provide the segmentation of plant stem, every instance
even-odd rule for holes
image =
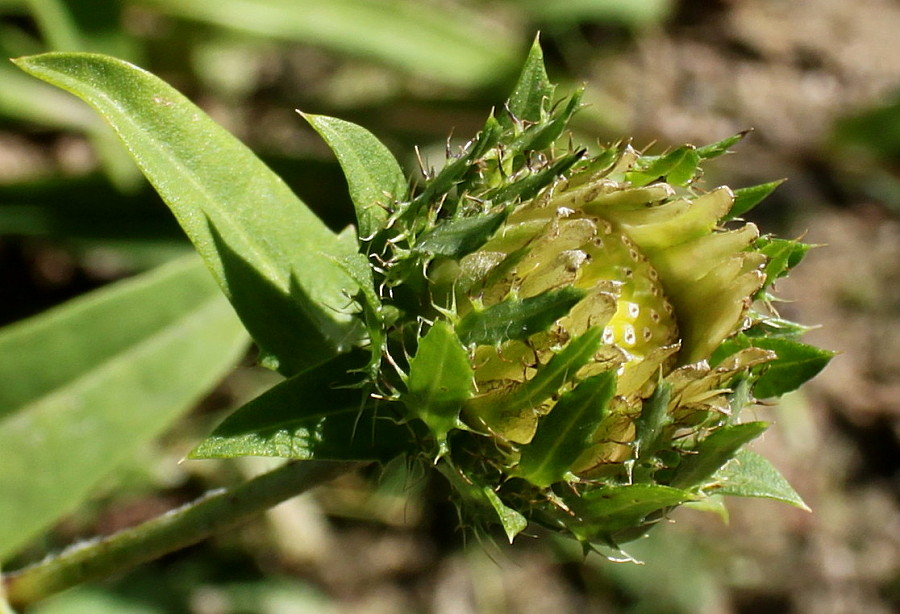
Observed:
[[[291,462],[230,489],[213,491],[186,505],[136,526],[95,541],[79,544],[41,562],[5,576],[3,580],[7,601],[15,608],[22,608],[46,597],[81,583],[106,577],[203,540],[213,534],[233,527],[285,500],[361,465],[354,462],[299,461]]]

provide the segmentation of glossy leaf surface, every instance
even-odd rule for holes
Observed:
[[[694,495],[680,489],[659,485],[639,485],[611,486],[590,491],[583,498],[567,500],[577,514],[586,520],[580,529],[583,533],[582,538],[593,539],[599,534],[612,532],[637,526],[646,520],[649,515],[660,510],[683,503],[692,499]]]
[[[749,337],[745,335],[739,335],[724,344],[716,354],[720,356],[729,355],[746,347],[757,347],[775,352],[777,358],[767,363],[761,370],[753,389],[754,396],[761,399],[780,396],[797,388],[823,370],[834,356],[833,352],[798,342],[789,338],[771,337]]]
[[[711,476],[732,458],[741,447],[761,434],[768,428],[768,424],[763,422],[752,422],[722,427],[712,433],[697,445],[693,455],[686,456],[677,469],[674,477],[670,485],[677,488],[691,488],[699,484]]]
[[[550,83],[544,63],[542,50],[539,41],[535,39],[518,80],[508,102],[508,109],[514,118],[525,121],[536,122],[540,120],[544,109],[549,108],[556,87]],[[501,115],[501,122],[509,126],[510,120],[506,115]]]

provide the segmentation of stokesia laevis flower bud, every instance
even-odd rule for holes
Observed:
[[[741,421],[740,411],[758,395],[770,397],[792,389],[823,367],[829,355],[794,340],[804,329],[753,306],[770,304],[769,286],[802,259],[806,245],[760,236],[756,226],[736,219],[778,186],[778,182],[737,190],[703,187],[701,164],[727,152],[744,134],[702,147],[686,146],[649,156],[624,143],[603,148],[594,154],[565,142],[567,122],[580,106],[580,93],[551,107],[553,86],[547,81],[539,48],[535,46],[504,113],[490,116],[481,132],[435,171],[425,170],[425,180],[409,199],[374,210],[363,205],[361,223],[372,231],[360,237],[367,257],[355,263],[372,359],[364,369],[374,390],[371,416],[406,425],[413,441],[406,453],[436,467],[454,486],[463,521],[474,526],[501,523],[510,541],[531,522],[572,535],[588,547],[609,547],[619,557],[618,544],[640,536],[678,505],[702,500],[708,509],[718,494],[768,497],[804,507],[802,500],[766,460],[741,448],[764,431],[766,423]],[[791,366],[814,355],[817,367],[794,375]]]
[[[771,285],[800,261],[809,246],[766,236],[738,218],[777,187],[778,181],[736,190],[705,185],[700,167],[742,140],[742,134],[702,147],[682,146],[654,156],[622,143],[589,151],[574,144],[566,126],[580,104],[580,92],[555,104],[538,45],[534,46],[505,110],[489,116],[482,130],[435,171],[423,166],[424,179],[408,193],[401,169],[388,150],[363,128],[334,118],[306,116],[335,150],[347,175],[358,223],[358,249],[337,260],[356,289],[348,306],[360,319],[341,329],[343,354],[287,380],[227,419],[194,453],[201,457],[245,453],[328,460],[388,460],[400,454],[435,467],[451,482],[464,522],[476,528],[500,523],[511,540],[531,522],[573,536],[585,545],[621,557],[618,544],[640,536],[681,503],[696,502],[706,509],[721,507],[719,495],[766,497],[805,508],[801,499],[767,460],[743,447],[768,427],[741,414],[757,398],[772,398],[794,389],[824,367],[831,354],[797,341],[806,328],[780,318],[772,309]]]

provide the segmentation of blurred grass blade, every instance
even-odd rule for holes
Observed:
[[[9,555],[87,497],[106,474],[200,399],[236,362],[247,346],[247,335],[200,260],[192,256],[106,288],[0,331],[0,452],[0,559]]]
[[[27,0],[27,4],[38,26],[51,49],[59,51],[83,51],[84,47],[76,25],[65,4],[57,0]]]
[[[317,45],[339,52],[383,63],[436,82],[462,87],[476,87],[514,70],[518,60],[519,42],[515,32],[484,21],[481,16],[456,4],[437,10],[432,4],[411,0],[306,0],[301,3],[291,0],[221,0],[215,3],[204,0],[141,0],[141,4],[158,8],[171,14],[259,35],[267,38],[294,41]]]
[[[535,20],[554,22],[576,23],[591,21],[614,23],[635,27],[658,23],[667,18],[674,8],[676,3],[672,0],[569,0],[556,2],[544,0],[519,0],[518,4]]]
[[[354,328],[349,315],[342,313],[354,284],[335,262],[349,250],[291,191],[286,185],[247,148],[174,89],[152,75],[128,63],[101,55],[77,53],[52,53],[15,60],[22,70],[85,99],[115,128],[139,166],[175,214],[257,342],[270,356],[272,364],[288,376],[324,361],[345,349]],[[282,327],[272,325],[287,318]]]

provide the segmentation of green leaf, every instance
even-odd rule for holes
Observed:
[[[752,314],[751,318],[760,318],[749,328],[743,332],[747,337],[754,338],[764,337],[769,338],[779,338],[795,340],[806,333],[816,328],[780,318],[767,316],[761,316],[758,314]]]
[[[51,48],[58,51],[78,51],[83,50],[82,42],[72,17],[67,11],[65,6],[57,0],[28,0],[27,3],[36,23],[41,30],[44,37]]]
[[[659,442],[664,433],[664,427],[671,422],[667,412],[671,394],[671,385],[660,381],[651,396],[643,401],[640,415],[635,422],[636,432],[634,446],[639,461],[648,459],[659,450]]]
[[[432,179],[428,181],[424,188],[413,201],[403,214],[407,222],[419,215],[422,210],[432,207],[435,202],[444,202],[443,207],[451,216],[455,209],[452,205],[455,199],[449,194],[454,188],[458,188],[457,193],[465,190],[466,186],[460,184],[476,164],[477,160],[486,153],[489,149],[497,144],[504,131],[501,123],[492,114],[488,117],[483,128],[469,144],[460,156],[449,160]]]
[[[585,291],[572,287],[567,287],[559,290],[552,290],[524,299],[508,299],[480,311],[474,310],[465,315],[456,326],[457,335],[464,346],[479,345],[497,345],[511,339],[522,340],[538,332],[545,331],[558,319],[566,315],[585,295]]]
[[[585,150],[580,150],[570,154],[563,155],[548,167],[540,171],[526,174],[523,178],[509,183],[490,195],[492,199],[498,202],[505,202],[516,200],[521,202],[534,197],[543,189],[561,177],[583,157]]]
[[[515,119],[527,122],[537,122],[541,120],[544,112],[552,102],[555,86],[550,83],[544,63],[543,55],[538,36],[534,41],[521,73],[507,104],[508,110]],[[512,123],[509,117],[501,115],[500,122],[508,128]]]
[[[553,356],[548,363],[540,367],[532,378],[518,387],[510,396],[508,400],[511,408],[517,410],[534,408],[544,400],[557,391],[565,383],[575,377],[576,372],[593,357],[600,346],[602,338],[602,327],[594,327],[569,342],[565,348]]]
[[[436,11],[433,6],[413,0],[304,0],[301,5],[294,0],[221,0],[211,3],[206,0],[141,0],[141,4],[157,7],[171,14],[273,39],[311,44],[396,67],[434,82],[463,87],[475,87],[491,81],[514,67],[519,43],[516,31],[484,20],[482,15],[455,3]]]
[[[836,353],[788,339],[774,338],[751,338],[752,346],[774,351],[778,357],[766,365],[753,388],[754,395],[760,398],[777,397],[794,390],[820,372],[834,356]]]
[[[248,344],[246,333],[198,258],[190,257],[107,287],[0,331],[0,484],[0,559],[10,554],[94,492],[100,482],[141,445],[156,436],[177,417],[196,403],[238,360]]]
[[[365,391],[348,385],[348,372],[360,366],[359,357],[346,355],[280,383],[235,411],[189,454],[190,458],[227,458],[245,456],[261,456],[308,460],[388,460],[400,452],[409,439],[409,431],[387,418],[379,418],[373,409],[365,406]]]
[[[764,269],[766,280],[763,287],[768,287],[777,279],[784,276],[802,260],[812,246],[798,241],[769,237],[761,237],[756,242],[756,249],[768,258]]]
[[[356,253],[343,259],[341,263],[350,277],[355,281],[358,287],[368,335],[370,359],[365,369],[373,378],[377,376],[386,339],[385,332],[383,305],[374,285],[374,275],[370,261],[364,254]]]
[[[514,542],[514,538],[526,528],[528,523],[527,519],[519,512],[505,505],[493,489],[487,486],[482,488],[483,496],[489,503],[496,513],[499,521],[505,532],[510,543]]]
[[[463,404],[474,392],[474,374],[466,352],[449,323],[439,319],[420,341],[415,355],[410,362],[407,384],[408,392],[403,399],[408,408],[422,419],[434,435],[440,445],[442,454],[446,452],[446,437],[450,430],[461,427],[459,414]]]
[[[731,209],[728,214],[727,219],[733,219],[742,215],[750,211],[773,192],[776,188],[782,184],[785,180],[779,180],[771,182],[734,190],[734,202]]]
[[[740,450],[737,454],[712,476],[711,484],[704,487],[703,491],[710,494],[764,498],[780,501],[808,511],[811,510],[778,470],[766,459],[760,455],[749,450]]]
[[[580,108],[584,90],[580,88],[569,98],[565,106],[560,110],[556,110],[532,124],[528,125],[521,131],[510,131],[510,135],[515,137],[508,141],[504,140],[505,144],[503,151],[506,155],[541,150],[551,147],[559,138],[568,126],[570,119]]]
[[[454,491],[460,495],[466,505],[466,514],[468,518],[479,519],[483,518],[491,524],[499,522],[504,529],[508,540],[512,543],[515,537],[527,527],[528,521],[521,513],[505,505],[498,495],[490,486],[478,484],[476,480],[471,476],[466,475],[457,467],[448,462],[441,462],[436,465],[438,470],[452,484]]]
[[[386,147],[369,131],[353,123],[331,117],[300,113],[328,144],[338,159],[345,174],[356,213],[359,238],[364,239],[370,237],[383,228],[388,216],[388,206],[395,201],[404,199],[407,188],[406,179],[397,161]]]
[[[540,419],[536,432],[530,443],[522,447],[520,460],[515,473],[541,488],[562,480],[567,475],[576,459],[592,443],[591,439],[601,421],[608,414],[608,406],[615,392],[616,382],[616,371],[608,371],[583,380],[572,390],[563,394],[548,414]]]
[[[701,159],[698,149],[687,144],[661,156],[643,157],[636,166],[634,170],[626,173],[626,178],[634,187],[641,187],[657,181],[664,180],[672,185],[687,186],[696,176]]]
[[[348,253],[336,236],[248,149],[183,96],[157,78],[125,62],[101,55],[77,53],[54,53],[17,59],[18,67],[85,100],[110,123],[127,146],[136,162],[175,214],[256,341],[277,360],[282,373],[294,374],[345,350],[354,333],[351,316],[343,312],[346,303],[345,290],[354,286],[334,260]]]
[[[722,344],[716,351],[713,357],[713,365],[742,349],[756,347],[773,351],[777,358],[756,369],[759,373],[753,388],[753,394],[758,398],[777,397],[794,390],[820,372],[836,354],[834,352],[807,345],[786,337],[760,336],[752,336],[740,334]]]
[[[768,424],[763,422],[751,422],[730,426],[725,426],[717,429],[703,440],[687,455],[676,469],[670,485],[676,488],[688,489],[694,487],[703,482],[712,475],[729,460],[730,460],[741,447],[761,434],[768,428]]]
[[[417,251],[433,255],[459,258],[479,248],[500,226],[507,217],[509,210],[504,209],[496,213],[473,217],[464,217],[443,222],[422,236],[416,246]]]
[[[614,532],[635,527],[646,521],[653,521],[651,515],[662,510],[694,499],[695,495],[680,489],[656,484],[635,484],[633,485],[609,486],[588,490],[580,497],[566,497],[566,502],[579,517],[579,524],[572,528],[579,538],[589,541]]]
[[[737,134],[708,145],[697,148],[697,152],[701,159],[710,159],[721,156],[728,152],[729,148],[742,140],[749,134],[750,130],[746,130]]]

